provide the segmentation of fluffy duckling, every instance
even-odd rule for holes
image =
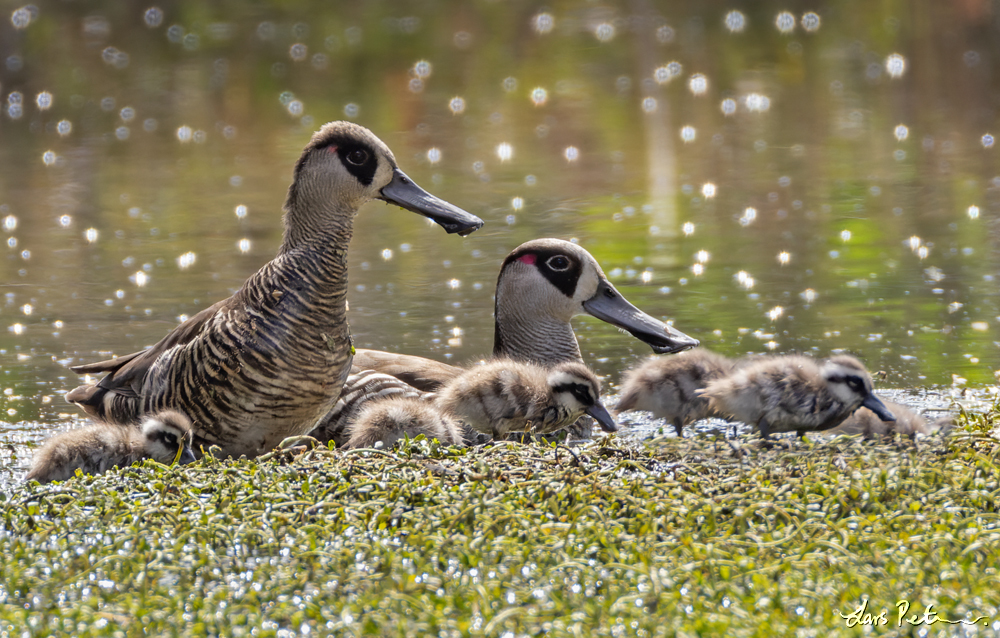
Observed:
[[[673,424],[677,435],[681,437],[684,425],[711,416],[724,416],[710,409],[708,398],[700,395],[697,391],[704,389],[710,382],[725,376],[733,370],[734,362],[723,356],[702,348],[697,348],[674,356],[651,358],[626,373],[623,379],[621,398],[616,408],[617,413],[632,410],[650,410],[654,417],[666,419]]]
[[[886,435],[901,434],[913,438],[917,434],[930,434],[932,430],[925,419],[907,406],[886,400],[883,405],[897,418],[894,422],[885,422],[872,411],[864,407],[860,408],[839,425],[827,431],[830,434],[862,435],[867,439]]]
[[[324,444],[332,440],[339,446],[345,446],[352,435],[352,424],[365,407],[389,398],[411,398],[424,401],[432,400],[434,395],[416,389],[396,377],[371,370],[360,369],[355,365],[346,381],[341,395],[333,408],[317,425],[309,435]]]
[[[872,392],[872,379],[859,360],[849,355],[838,355],[825,360],[817,360],[807,356],[791,355],[762,358],[736,370],[728,376],[711,382],[700,394],[710,400],[710,408],[758,428],[763,438],[768,439],[771,433],[794,431],[802,435],[807,431],[819,431],[833,428],[861,406],[868,408],[884,421],[894,421],[895,417]]]
[[[445,412],[460,419],[477,431],[499,438],[509,432],[520,431],[543,434],[556,431],[572,423],[585,413],[591,416],[604,428],[616,429],[614,421],[600,399],[600,381],[584,364],[576,362],[565,362],[548,369],[537,365],[500,359],[472,368],[445,384],[438,394],[436,404]]]
[[[276,447],[284,438],[308,433],[334,405],[351,368],[353,349],[347,319],[347,256],[355,218],[363,204],[377,198],[432,219],[448,231],[466,235],[482,226],[482,220],[422,190],[399,169],[391,150],[368,129],[349,122],[331,122],[314,134],[296,164],[284,206],[284,237],[277,256],[252,275],[235,294],[194,315],[148,349],[112,360],[72,367],[79,374],[107,373],[103,378],[70,391],[64,396],[97,420],[120,425],[138,424],[144,415],[168,408],[179,409],[193,419],[195,442],[202,446],[218,445],[223,455],[253,457]]]
[[[345,447],[350,448],[372,447],[381,442],[384,447],[390,447],[405,436],[413,438],[421,433],[429,439],[436,439],[445,445],[462,445],[463,441],[462,429],[456,421],[449,416],[444,414],[433,405],[418,398],[403,396],[369,402],[360,411],[356,417],[347,427],[348,440]]]
[[[96,424],[68,431],[50,438],[34,456],[33,465],[26,479],[42,482],[63,481],[75,475],[77,469],[87,474],[101,474],[114,467],[125,467],[145,458],[151,458],[163,464],[173,463],[180,451],[179,463],[185,464],[195,460],[191,447],[191,424],[187,417],[177,411],[169,410],[146,416],[139,428],[101,424]]]

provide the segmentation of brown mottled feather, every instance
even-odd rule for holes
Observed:
[[[652,411],[654,418],[663,418],[672,423],[678,436],[682,434],[683,426],[710,416],[724,416],[711,409],[707,398],[700,395],[697,391],[704,389],[710,382],[723,377],[734,369],[734,362],[721,355],[702,348],[697,348],[680,354],[651,358],[626,373],[623,379],[621,397],[615,411],[640,410]]]

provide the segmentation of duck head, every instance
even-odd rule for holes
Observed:
[[[502,335],[501,316],[518,316],[568,324],[574,315],[588,314],[620,328],[651,347],[658,354],[677,352],[698,346],[699,342],[635,307],[608,280],[600,266],[591,254],[577,244],[553,238],[545,238],[527,242],[517,247],[505,259],[498,279],[496,300],[497,330],[494,352],[507,335]]]
[[[443,227],[447,232],[467,235],[481,227],[484,222],[479,218],[423,190],[399,169],[391,150],[368,129],[350,122],[340,121],[326,124],[314,135],[297,162],[286,202],[286,225],[292,233],[295,225],[322,227],[328,216],[334,220],[338,213],[355,213],[365,203],[373,199],[380,199],[429,218]]]

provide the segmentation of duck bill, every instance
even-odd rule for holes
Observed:
[[[862,403],[862,406],[870,410],[878,416],[882,421],[891,422],[896,421],[896,417],[886,407],[875,395],[869,394]]]
[[[183,447],[178,460],[178,464],[183,465],[195,462],[196,459],[190,447],[185,445]]]
[[[593,316],[624,330],[650,346],[655,353],[660,354],[675,353],[698,346],[700,342],[641,311],[629,302],[605,279],[598,284],[596,295],[583,303],[584,309]]]
[[[468,235],[483,226],[483,220],[427,192],[417,185],[398,168],[393,170],[393,178],[381,191],[379,199],[395,204],[405,209],[427,217],[441,226],[449,233],[457,233],[463,236]]]
[[[586,414],[594,418],[598,423],[603,431],[611,433],[618,431],[618,427],[610,413],[601,402],[599,402],[585,410]]]

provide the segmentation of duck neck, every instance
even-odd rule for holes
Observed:
[[[493,357],[508,357],[516,360],[549,365],[566,361],[582,361],[580,350],[574,333],[568,319],[562,319],[544,313],[544,308],[533,307],[529,304],[507,304],[502,302],[503,297],[499,293],[495,307],[495,336]]]
[[[321,251],[341,247],[346,248],[352,238],[354,217],[357,211],[346,212],[326,203],[331,198],[320,198],[326,201],[303,205],[298,197],[294,198],[290,195],[284,207],[285,213],[283,218],[284,233],[279,255],[302,249],[310,251]]]
[[[346,338],[347,256],[348,248],[353,232],[353,214],[317,206],[304,207],[307,213],[286,204],[284,238],[276,258],[256,274],[258,285],[251,286],[260,305],[284,315],[300,318],[309,316],[309,322],[325,335]]]

